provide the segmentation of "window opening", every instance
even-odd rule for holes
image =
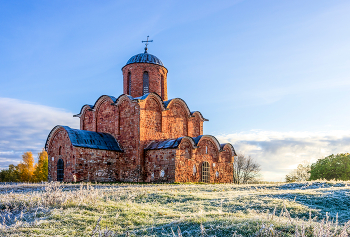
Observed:
[[[128,85],[127,83],[127,92],[130,96],[131,94],[131,72],[128,72],[128,76],[127,81]]]
[[[143,74],[143,95],[149,93],[149,75],[147,71],[146,70]]]
[[[64,178],[64,163],[62,159],[59,159],[57,163],[57,181],[62,182]]]
[[[208,146],[206,146],[206,154],[208,154]]]
[[[59,155],[61,155],[62,146],[60,146],[59,149]]]
[[[204,182],[209,183],[210,181],[210,167],[208,162],[203,162],[202,167],[202,182]]]
[[[161,96],[164,100],[164,77],[165,76],[161,75]]]

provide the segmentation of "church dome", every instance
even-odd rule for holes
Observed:
[[[145,53],[141,53],[136,55],[132,57],[127,61],[126,65],[134,63],[147,63],[160,65],[164,67],[164,66],[160,59],[159,59],[155,56],[146,52]]]

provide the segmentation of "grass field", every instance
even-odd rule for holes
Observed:
[[[350,182],[306,182],[304,183],[244,185],[222,184],[83,184],[63,184],[57,183],[35,184],[0,184],[0,236],[183,236],[347,236],[350,232],[350,195]]]

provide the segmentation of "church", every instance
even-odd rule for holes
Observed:
[[[145,51],[130,58],[122,69],[123,81],[123,94],[118,97],[101,95],[93,105],[86,104],[81,108],[80,113],[74,116],[80,119],[80,129],[73,129],[67,126],[57,126],[52,129],[48,136],[45,146],[49,158],[48,165],[48,181],[78,182],[83,181],[112,182],[185,182],[228,183],[233,182],[233,163],[236,152],[230,143],[220,144],[214,136],[208,135],[203,135],[203,123],[207,121],[199,111],[191,111],[185,101],[180,98],[168,99],[167,88],[167,75],[168,71],[160,59],[148,52],[147,46],[149,42],[147,38]]]

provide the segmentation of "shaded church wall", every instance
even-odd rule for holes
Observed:
[[[82,126],[81,129],[84,130],[92,131],[96,131],[96,125],[95,112],[88,109],[85,109],[85,110],[82,116],[81,121]]]
[[[76,159],[75,172],[77,182],[78,181],[92,181],[105,182],[118,181],[119,173],[118,171],[121,154],[123,153],[112,151],[76,147],[74,147],[73,153]],[[72,178],[66,181],[73,181],[73,175],[68,175]]]
[[[64,176],[64,181],[70,181],[71,175],[74,172],[75,165],[75,161],[73,151],[73,147],[71,143],[67,133],[65,129],[62,128],[57,130],[51,139],[49,146],[48,144],[49,149],[47,150],[48,154],[48,181],[57,181],[57,164],[59,159],[62,159],[64,163],[64,170],[70,175]]]
[[[160,149],[158,150],[147,150],[145,156],[145,182],[175,182],[175,157],[176,153],[175,149]]]

